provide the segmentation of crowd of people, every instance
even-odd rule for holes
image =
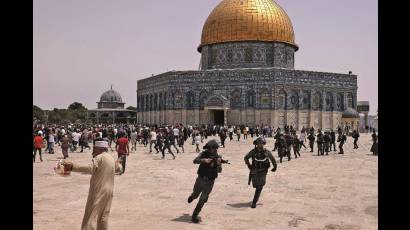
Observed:
[[[156,154],[161,153],[164,160],[166,152],[176,159],[173,148],[177,154],[185,152],[184,145],[190,138],[199,155],[193,160],[194,165],[199,163],[198,176],[194,185],[192,194],[188,197],[188,204],[200,197],[192,215],[192,222],[199,223],[199,214],[209,197],[218,174],[222,172],[222,163],[230,163],[218,155],[217,151],[219,147],[226,147],[226,138],[233,142],[240,141],[241,137],[246,141],[249,135],[253,140],[254,148],[244,157],[245,163],[249,169],[249,185],[252,181],[255,192],[251,207],[255,209],[266,180],[266,176],[272,163],[272,172],[277,170],[277,163],[272,153],[264,147],[267,143],[265,138],[273,137],[275,141],[272,151],[277,153],[281,164],[284,157],[291,161],[292,150],[295,159],[301,156],[301,148],[307,149],[305,142],[309,142],[310,152],[314,152],[315,141],[318,156],[328,155],[332,150],[336,153],[336,141],[338,144],[339,154],[344,154],[343,147],[347,140],[347,136],[351,136],[353,140],[354,150],[359,148],[358,142],[360,135],[356,130],[350,133],[340,128],[335,132],[331,130],[317,130],[303,127],[299,134],[292,126],[285,125],[283,129],[265,126],[253,128],[246,125],[236,126],[203,125],[196,126],[177,124],[173,126],[115,124],[111,125],[71,125],[37,125],[33,127],[33,162],[36,162],[36,153],[39,153],[40,161],[42,161],[42,149],[50,154],[54,154],[55,145],[60,145],[64,159],[69,158],[69,152],[83,152],[92,145],[92,164],[85,167],[69,161],[64,163],[64,168],[69,171],[87,173],[92,175],[90,183],[90,190],[82,225],[82,229],[93,229],[96,220],[98,229],[108,229],[108,219],[113,193],[113,185],[114,173],[121,175],[125,172],[127,156],[133,151],[137,151],[137,145],[144,147],[152,154],[154,147]],[[370,150],[374,155],[378,155],[378,136],[373,129],[372,139],[373,143]],[[113,142],[118,156],[116,164],[111,155],[106,152],[112,149]],[[210,135],[214,137],[203,146],[204,151],[200,151],[200,146]],[[216,140],[219,136],[220,145]]]

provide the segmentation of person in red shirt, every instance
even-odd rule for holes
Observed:
[[[39,131],[34,138],[34,142],[33,140],[34,146],[33,163],[35,162],[36,154],[38,150],[40,158],[41,163],[43,161],[42,159],[41,150],[42,152],[43,142],[42,133],[43,132]]]
[[[129,154],[129,142],[127,138],[124,133],[121,132],[118,136],[119,136],[116,143],[116,150],[118,154],[118,158],[122,165],[122,172],[119,174],[121,175],[125,172],[126,162],[126,158]]]

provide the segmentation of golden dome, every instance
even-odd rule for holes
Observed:
[[[280,42],[286,43],[291,45],[298,49],[295,43],[293,27],[291,21],[286,13],[277,3],[272,0],[223,0],[210,14],[205,23],[202,33],[201,44],[198,49],[200,52],[202,46],[217,43],[243,41],[257,41]]]

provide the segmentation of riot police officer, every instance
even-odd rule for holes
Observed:
[[[356,131],[358,130],[354,130],[352,134],[352,138],[354,139],[354,144],[353,142],[354,146],[354,149],[358,149],[359,148],[357,144],[357,142],[360,136],[359,132]]]
[[[343,146],[347,139],[345,134],[344,133],[340,131],[339,134],[337,142],[340,142],[339,147],[339,152],[340,150],[339,154],[344,154]]]
[[[324,155],[323,143],[324,143],[323,135],[320,129],[318,130],[317,139],[318,155],[318,156],[320,155]]]
[[[291,151],[293,139],[291,135],[290,136],[289,131],[286,131],[284,137],[286,142],[286,146],[285,153],[287,157],[288,155],[288,161],[292,160],[291,159]]]
[[[260,137],[253,142],[255,148],[250,151],[244,158],[245,163],[250,170],[248,186],[252,180],[252,186],[256,189],[251,207],[252,208],[256,208],[256,205],[264,185],[266,184],[266,176],[270,167],[269,159],[272,163],[273,169],[270,171],[275,172],[277,168],[276,161],[271,152],[264,148],[266,142],[264,138]],[[252,158],[252,164],[250,164],[249,159]]]
[[[194,164],[200,164],[197,172],[198,176],[195,183],[192,194],[188,197],[188,203],[190,203],[201,195],[192,216],[192,221],[197,224],[199,221],[198,215],[204,205],[207,201],[213,187],[215,179],[218,177],[218,173],[222,172],[222,158],[218,155],[217,150],[219,147],[218,143],[214,140],[210,140],[204,147],[205,151],[201,152],[193,161]]]
[[[330,147],[331,139],[331,137],[328,131],[326,131],[323,137],[324,143],[324,153],[325,151],[327,156],[328,155]]]
[[[296,130],[293,130],[292,135],[292,147],[294,152],[295,158],[295,159],[299,156],[300,158],[300,153],[299,151],[301,147],[300,148],[301,143],[298,138],[297,133],[296,135]]]
[[[330,151],[331,151],[333,145],[333,151],[336,151],[336,146],[335,148],[336,144],[336,135],[334,131],[333,132],[333,128],[330,133],[331,140]]]
[[[310,133],[308,137],[309,143],[309,147],[310,145],[311,151],[309,152],[314,152],[314,144],[315,138],[314,131],[310,131]]]

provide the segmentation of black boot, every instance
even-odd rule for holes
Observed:
[[[205,203],[201,202],[201,200],[200,200],[197,205],[195,209],[194,210],[192,217],[192,222],[194,223],[198,223],[200,221],[198,217],[199,214],[204,204]]]
[[[187,202],[190,203],[194,200],[191,196],[189,196]]]
[[[260,195],[263,187],[258,187],[257,189],[256,187],[254,198],[252,203],[251,208],[256,208],[256,205]]]

